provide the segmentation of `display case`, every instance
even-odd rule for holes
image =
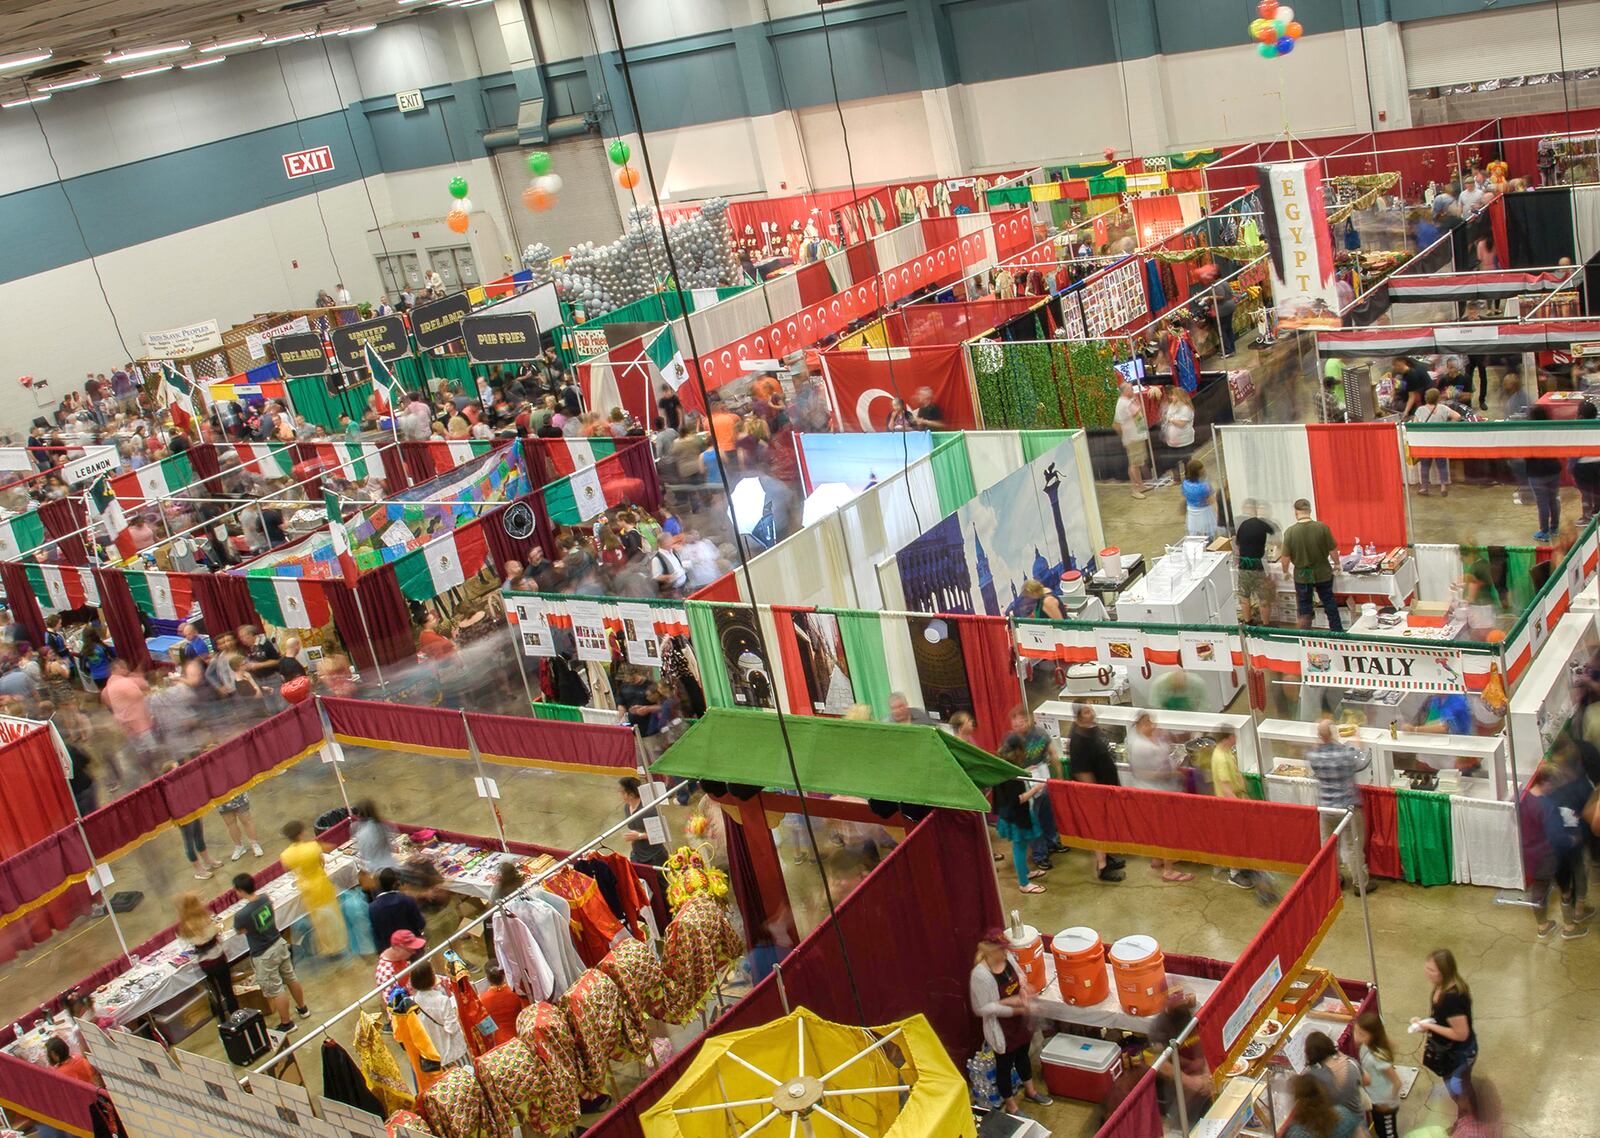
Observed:
[[[1587,663],[1600,644],[1595,611],[1571,611],[1558,621],[1518,681],[1510,702],[1508,720],[1511,745],[1517,757],[1517,788],[1523,787],[1557,735],[1568,722],[1575,707],[1572,684],[1575,669]]]
[[[1358,727],[1341,739],[1372,754],[1371,764],[1356,777],[1359,784],[1430,790],[1481,801],[1509,801],[1514,793],[1507,741],[1504,735],[1481,736],[1433,734],[1386,727]],[[1315,801],[1315,783],[1305,763],[1304,754],[1318,743],[1316,723],[1287,720],[1264,720],[1257,728],[1264,793],[1269,800],[1310,803]],[[1241,748],[1241,769],[1246,769]]]
[[[1237,758],[1242,772],[1259,770],[1257,727],[1253,718],[1245,714],[1178,711],[1110,705],[1095,705],[1097,720],[1118,761],[1119,769],[1127,769],[1123,758],[1126,734],[1141,715],[1150,715],[1157,729],[1168,733],[1175,739],[1215,738],[1219,733],[1230,731],[1237,735]],[[1064,761],[1067,742],[1078,702],[1062,700],[1043,703],[1034,712],[1035,722],[1058,743]]]

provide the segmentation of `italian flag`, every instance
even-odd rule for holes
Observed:
[[[359,574],[359,569],[352,553],[347,529],[343,522],[341,505],[338,498],[330,491],[324,491],[324,506],[329,525],[330,542],[341,576],[347,585],[355,587]]]
[[[42,520],[36,510],[10,517],[0,523],[0,559],[16,561],[43,544],[45,536]]]
[[[330,623],[331,613],[323,582],[312,578],[263,575],[247,577],[247,586],[253,605],[264,620],[280,628],[295,629],[318,629]]]
[[[377,354],[369,344],[365,344],[364,348],[367,364],[375,389],[381,393],[391,411],[396,413],[404,404],[404,392],[390,368]]]
[[[473,459],[488,453],[493,444],[487,440],[431,440],[426,444],[435,474],[443,474]]]
[[[164,364],[162,374],[162,391],[174,424],[179,431],[187,433],[197,416],[194,385],[170,364]]]
[[[52,612],[74,610],[89,605],[98,606],[100,602],[98,587],[93,571],[89,568],[28,563],[24,568],[35,596],[46,611]]]
[[[243,442],[235,444],[235,451],[241,465],[251,473],[270,478],[283,478],[291,475],[293,463],[287,447],[282,445]]]
[[[424,545],[394,562],[396,576],[402,594],[410,600],[423,602],[464,584],[465,580],[479,572],[487,561],[487,542],[481,523],[472,522]]]
[[[116,548],[121,558],[125,560],[134,556],[136,552],[132,538],[128,531],[128,523],[106,476],[92,484],[86,496],[90,516],[99,519],[109,542]]]
[[[134,600],[140,610],[157,619],[186,621],[194,608],[192,585],[187,575],[148,571],[124,573]]]
[[[608,437],[583,437],[579,436],[548,440],[546,451],[558,475],[570,475],[580,470],[597,465],[601,459],[613,455],[616,451],[616,441]]]
[[[139,469],[110,479],[110,488],[119,502],[126,508],[137,509],[149,501],[172,497],[187,489],[193,481],[193,471],[186,453],[179,453]]]

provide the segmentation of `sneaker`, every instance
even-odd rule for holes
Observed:
[[[303,1019],[310,1017],[310,1009],[306,1006],[300,1006],[295,1009],[298,1016]]]
[[[241,859],[247,851],[247,846],[240,844],[234,847],[230,856],[230,860],[235,862]]]
[[[1595,917],[1597,910],[1591,906],[1584,906],[1576,912],[1574,922],[1576,924],[1584,924]]]
[[[1069,853],[1069,849],[1058,841],[1055,841],[1050,848],[1050,853],[1055,854]]]
[[[1228,877],[1228,883],[1238,888],[1249,890],[1254,889],[1254,884],[1246,878],[1230,873]]]
[[[193,876],[196,880],[208,880],[212,878],[213,874],[211,870],[203,866],[199,866]]]
[[[1589,934],[1590,930],[1587,925],[1568,925],[1561,930],[1561,938],[1565,940],[1579,939]]]
[[[1032,863],[1035,868],[1047,871],[1053,868],[1053,862],[1048,856],[1041,858],[1033,859]]]
[[[1029,1102],[1036,1105],[1044,1106],[1053,1104],[1054,1100],[1051,1096],[1046,1093],[1039,1093],[1035,1094],[1025,1094],[1023,1097]]]
[[[1109,865],[1097,873],[1097,879],[1106,882],[1119,882],[1125,879],[1125,873],[1123,869]]]
[[[1143,499],[1146,497],[1146,493],[1141,490],[1137,490],[1132,493],[1132,497],[1136,499]]]
[[[264,849],[257,843],[252,843],[250,849],[253,856],[258,858],[264,856]]]
[[[1551,535],[1544,531],[1538,531],[1533,535],[1533,539],[1536,544],[1545,544],[1549,542]]]
[[[275,1030],[285,1034],[293,1032],[296,1026],[292,1021],[288,1023],[281,1023],[276,1026]]]
[[[1107,855],[1106,863],[1108,868],[1121,869],[1126,869],[1126,864],[1125,860],[1119,857]]]
[[[1547,939],[1555,930],[1557,926],[1554,921],[1548,921],[1536,927],[1536,935],[1541,941]]]

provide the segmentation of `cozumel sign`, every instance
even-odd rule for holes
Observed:
[[[1421,643],[1414,647],[1355,641],[1357,640],[1303,639],[1302,682],[1320,686],[1396,690],[1437,693],[1466,691],[1459,652],[1431,647]]]

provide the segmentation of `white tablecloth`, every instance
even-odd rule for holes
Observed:
[[[1047,956],[1046,961],[1049,984],[1033,1001],[1033,1010],[1039,1015],[1057,1022],[1097,1028],[1108,1028],[1147,1034],[1155,1018],[1130,1015],[1121,1009],[1109,963],[1105,966],[1108,976],[1108,993],[1105,999],[1095,1005],[1083,1006],[1068,1004],[1063,1000],[1055,978],[1053,958]],[[1203,1005],[1218,986],[1219,981],[1168,973],[1168,985],[1178,985],[1196,995],[1197,1005]]]

